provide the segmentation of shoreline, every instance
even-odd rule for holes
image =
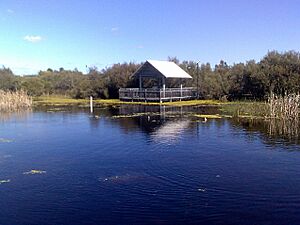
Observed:
[[[196,115],[196,117],[233,117],[237,118],[260,119],[265,119],[269,118],[267,114],[268,108],[265,102],[249,101],[242,101],[224,102],[216,100],[196,100],[180,101],[159,103],[157,102],[125,102],[118,99],[96,99],[92,101],[95,108],[100,107],[110,107],[108,106],[117,107],[122,105],[133,106],[158,106],[181,107],[219,107],[220,112],[218,114],[206,115]],[[90,107],[90,99],[74,99],[62,96],[43,96],[41,97],[37,97],[33,99],[33,107],[77,107],[86,108]]]
[[[228,102],[223,102],[216,100],[197,100],[179,101],[159,103],[160,102],[131,102],[121,101],[118,99],[94,99],[93,102],[94,107],[100,106],[104,106],[129,105],[134,105],[157,106],[218,106],[224,104],[228,104]],[[89,107],[90,101],[89,99],[74,99],[66,97],[49,96],[44,96],[42,97],[35,97],[33,100],[33,105],[34,107],[45,106],[72,106]]]

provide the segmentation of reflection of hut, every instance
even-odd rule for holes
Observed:
[[[178,139],[190,125],[190,121],[188,120],[176,120],[174,121],[169,121],[164,124],[154,132],[153,132],[151,136],[152,136],[153,140],[160,142],[170,142],[178,140]]]
[[[184,89],[182,83],[183,79],[191,79],[192,77],[177,65],[173,62],[165,61],[148,60],[132,75],[139,80],[139,88],[121,88],[119,91],[119,97],[121,100],[142,101],[157,101],[161,102],[166,101],[181,100],[190,99],[194,97],[194,93],[192,88],[185,87]],[[172,78],[180,81],[180,87],[176,88],[170,88],[166,87],[167,80]],[[150,79],[154,80],[154,85],[149,88],[144,88],[144,83]]]

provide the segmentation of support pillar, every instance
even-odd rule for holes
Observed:
[[[163,98],[165,98],[165,94],[166,84],[165,85],[166,81],[164,76],[162,79],[163,95]]]
[[[139,89],[142,90],[142,76],[139,76]]]
[[[183,86],[184,85],[180,84],[180,102],[182,100],[183,94]]]
[[[90,96],[90,113],[93,113],[93,98],[94,97]]]

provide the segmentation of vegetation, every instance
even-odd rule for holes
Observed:
[[[243,99],[266,100],[270,93],[274,93],[276,95],[283,95],[291,93],[298,93],[300,90],[300,53],[292,51],[281,53],[274,51],[267,54],[261,61],[257,63],[253,60],[243,63],[234,64],[233,66],[228,66],[226,62],[221,61],[213,70],[209,64],[202,64],[199,71],[200,85],[200,95],[202,98],[217,99],[242,100]],[[194,62],[184,62],[184,67],[192,69],[190,73],[195,77],[196,65]]]
[[[205,119],[219,119],[223,117],[218,114],[213,115],[209,114],[193,114],[194,117]]]
[[[0,90],[0,111],[12,111],[22,109],[30,108],[32,104],[32,98],[27,95],[24,91],[14,91],[16,92],[6,91]]]
[[[269,105],[265,102],[249,101],[234,101],[236,102],[231,102],[227,104],[223,104],[221,108],[221,110],[223,114],[241,118],[241,117],[246,118],[265,118],[270,117]]]
[[[230,66],[223,60],[218,64],[213,67],[208,63],[200,64],[198,74],[196,61],[185,61],[181,62],[176,58],[168,58],[180,66],[190,74],[194,79],[186,81],[186,86],[191,86],[196,88],[198,82],[199,90],[199,94],[202,99],[235,100],[242,100],[246,99],[257,100],[266,100],[271,93],[282,96],[288,94],[300,92],[300,52],[291,51],[280,53],[276,51],[271,51],[258,62],[252,60],[242,63],[235,64]],[[114,99],[118,98],[118,89],[122,87],[132,87],[137,85],[137,80],[131,79],[131,75],[138,69],[141,64],[131,63],[125,63],[121,64],[115,64],[110,67],[100,70],[91,67],[86,75],[76,69],[72,70],[66,70],[62,68],[58,70],[49,69],[45,71],[40,71],[37,75],[27,76],[15,76],[9,68],[4,68],[0,69],[0,89],[9,91],[24,90],[31,96],[58,95],[62,95],[69,98],[82,99],[92,96],[101,99]],[[178,85],[177,80],[169,80],[167,84],[171,87]],[[197,77],[199,78],[197,83]]]
[[[125,102],[121,101],[118,99],[98,99],[94,100],[94,106],[111,105],[119,105],[123,104],[130,105],[156,105],[177,106],[185,106],[206,105],[215,105],[226,104],[217,100],[195,100],[187,101],[165,102],[161,104],[157,102]],[[69,97],[61,96],[41,96],[39,97],[35,97],[34,100],[34,105],[37,106],[89,106],[90,103],[88,99],[73,99]]]
[[[295,119],[297,119],[298,121],[299,116],[300,96],[299,94],[291,94],[283,96],[275,96],[274,94],[270,94],[272,95],[268,98],[268,102],[270,109],[270,117],[275,118]]]

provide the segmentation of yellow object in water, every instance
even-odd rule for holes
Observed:
[[[223,117],[218,114],[212,115],[210,115],[206,114],[208,115],[200,114],[194,114],[193,116],[200,118],[201,118],[205,119],[203,118],[210,119],[220,119]]]

